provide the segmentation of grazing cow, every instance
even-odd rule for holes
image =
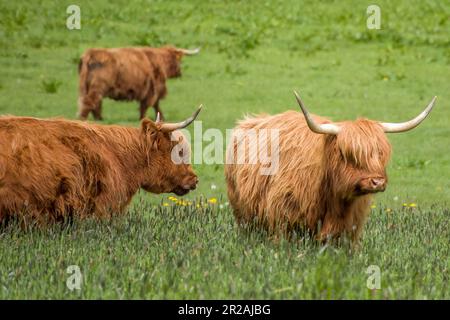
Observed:
[[[279,162],[278,171],[272,175],[259,175],[261,164],[232,163],[238,150],[248,150],[248,146],[257,142],[243,135],[230,144],[227,151],[227,162],[225,169],[229,200],[234,210],[235,217],[240,224],[254,223],[272,232],[288,233],[293,230],[307,230],[319,240],[338,238],[341,234],[346,234],[354,241],[358,239],[369,211],[372,194],[384,191],[387,184],[386,166],[390,156],[391,148],[385,133],[405,132],[412,129],[421,123],[432,109],[436,96],[423,112],[413,120],[403,123],[385,123],[364,119],[334,123],[324,118],[310,115],[297,95],[297,99],[303,113],[291,111],[272,116],[266,115],[242,120],[237,127],[241,133],[252,128],[256,131],[270,129],[278,130],[279,138]]]
[[[183,195],[196,188],[198,180],[190,164],[183,160],[189,155],[190,149],[188,142],[179,129],[186,127],[197,117],[200,107],[193,116],[180,123],[163,123],[158,119],[154,122],[146,118],[142,120],[140,128],[126,127],[114,125],[103,125],[60,119],[42,119],[8,116],[0,117],[0,222],[7,218],[23,214],[37,221],[54,221],[74,216],[84,217],[89,216],[101,217],[123,212],[133,196],[140,188],[153,193],[173,193]],[[172,150],[185,154],[181,160],[176,158],[178,153]]]
[[[82,120],[86,120],[91,111],[95,120],[102,120],[101,109],[103,98],[108,97],[115,100],[137,100],[140,104],[140,119],[143,119],[149,106],[155,108],[155,114],[160,113],[162,121],[164,118],[159,106],[159,101],[167,95],[166,79],[181,76],[181,60],[184,55],[192,55],[198,53],[199,49],[191,50],[181,49],[168,46],[160,48],[152,48],[148,47],[136,48],[88,49],[81,58],[79,64],[79,110],[78,117]]]

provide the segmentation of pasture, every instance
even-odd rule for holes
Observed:
[[[237,228],[228,204],[222,164],[194,164],[200,181],[198,189],[183,197],[138,193],[125,216],[106,221],[77,221],[73,224],[23,230],[13,223],[0,230],[0,299],[30,298],[195,299],[280,299],[449,299],[450,185],[450,5],[440,1],[378,1],[381,11],[381,30],[368,30],[366,8],[373,2],[357,1],[155,1],[78,1],[1,2],[0,10],[0,114],[40,117],[62,117],[74,119],[77,109],[78,85],[77,63],[82,52],[89,47],[156,46],[171,44],[187,48],[201,47],[200,55],[184,58],[181,78],[168,80],[168,96],[160,103],[167,121],[179,121],[190,115],[201,102],[205,106],[199,116],[205,132],[208,128],[229,129],[244,115],[254,113],[277,113],[299,108],[291,91],[298,90],[310,111],[337,121],[362,117],[391,122],[405,121],[417,115],[435,95],[439,98],[430,116],[414,131],[388,135],[394,151],[388,169],[389,182],[386,192],[376,195],[360,247],[356,249],[347,246],[322,246],[308,239],[270,240],[262,233]],[[103,104],[104,123],[138,126],[138,104],[105,100]],[[81,8],[81,30],[67,30],[66,25],[66,7],[75,3]],[[69,265],[78,265],[83,275],[82,289],[70,291],[66,285]],[[367,267],[377,265],[381,272],[381,289],[367,288]],[[149,109],[147,116],[154,118],[153,110]]]

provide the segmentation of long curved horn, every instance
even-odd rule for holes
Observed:
[[[201,104],[198,109],[194,112],[192,116],[185,120],[181,122],[177,123],[161,123],[160,131],[164,132],[171,132],[175,130],[183,129],[189,125],[195,120],[202,108]]]
[[[414,128],[420,124],[428,115],[431,111],[434,105],[437,98],[435,95],[423,112],[413,119],[409,121],[400,123],[389,123],[381,122],[380,124],[385,132],[388,133],[395,133],[408,131]]]
[[[200,48],[190,49],[186,49],[178,48],[176,49],[186,55],[195,55],[199,53],[200,52]]]
[[[295,96],[298,103],[304,115],[309,128],[314,132],[320,134],[331,134],[335,135],[339,133],[341,129],[338,125],[330,123],[322,124],[320,124],[316,123],[310,115],[301,99],[296,91],[294,91]]]

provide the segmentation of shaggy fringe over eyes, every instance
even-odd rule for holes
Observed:
[[[337,136],[336,143],[345,161],[353,164],[357,167],[363,169],[367,169],[371,171],[378,171],[385,167],[390,157],[391,147],[389,142],[381,126],[373,121],[365,119],[359,119],[353,122],[345,122],[342,127],[342,131]]]

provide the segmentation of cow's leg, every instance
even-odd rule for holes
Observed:
[[[97,104],[95,108],[95,109],[92,110],[93,115],[95,120],[100,121],[104,120],[103,119],[101,114],[102,112],[102,101],[100,100]]]
[[[157,100],[155,104],[154,103],[153,107],[155,111],[155,118],[157,117],[158,113],[160,114],[160,118],[163,122],[164,118],[163,114],[159,106],[159,100]]]
[[[140,120],[142,120],[145,116],[148,108],[148,104],[147,99],[140,101]]]
[[[90,110],[90,108],[84,103],[85,97],[79,97],[78,102],[78,110],[77,117],[81,120],[87,120]]]
[[[98,107],[101,103],[102,97],[98,92],[92,91],[87,94],[87,95],[80,97],[79,102],[79,111],[78,116],[81,120],[85,120],[87,119],[90,112],[94,112]]]

